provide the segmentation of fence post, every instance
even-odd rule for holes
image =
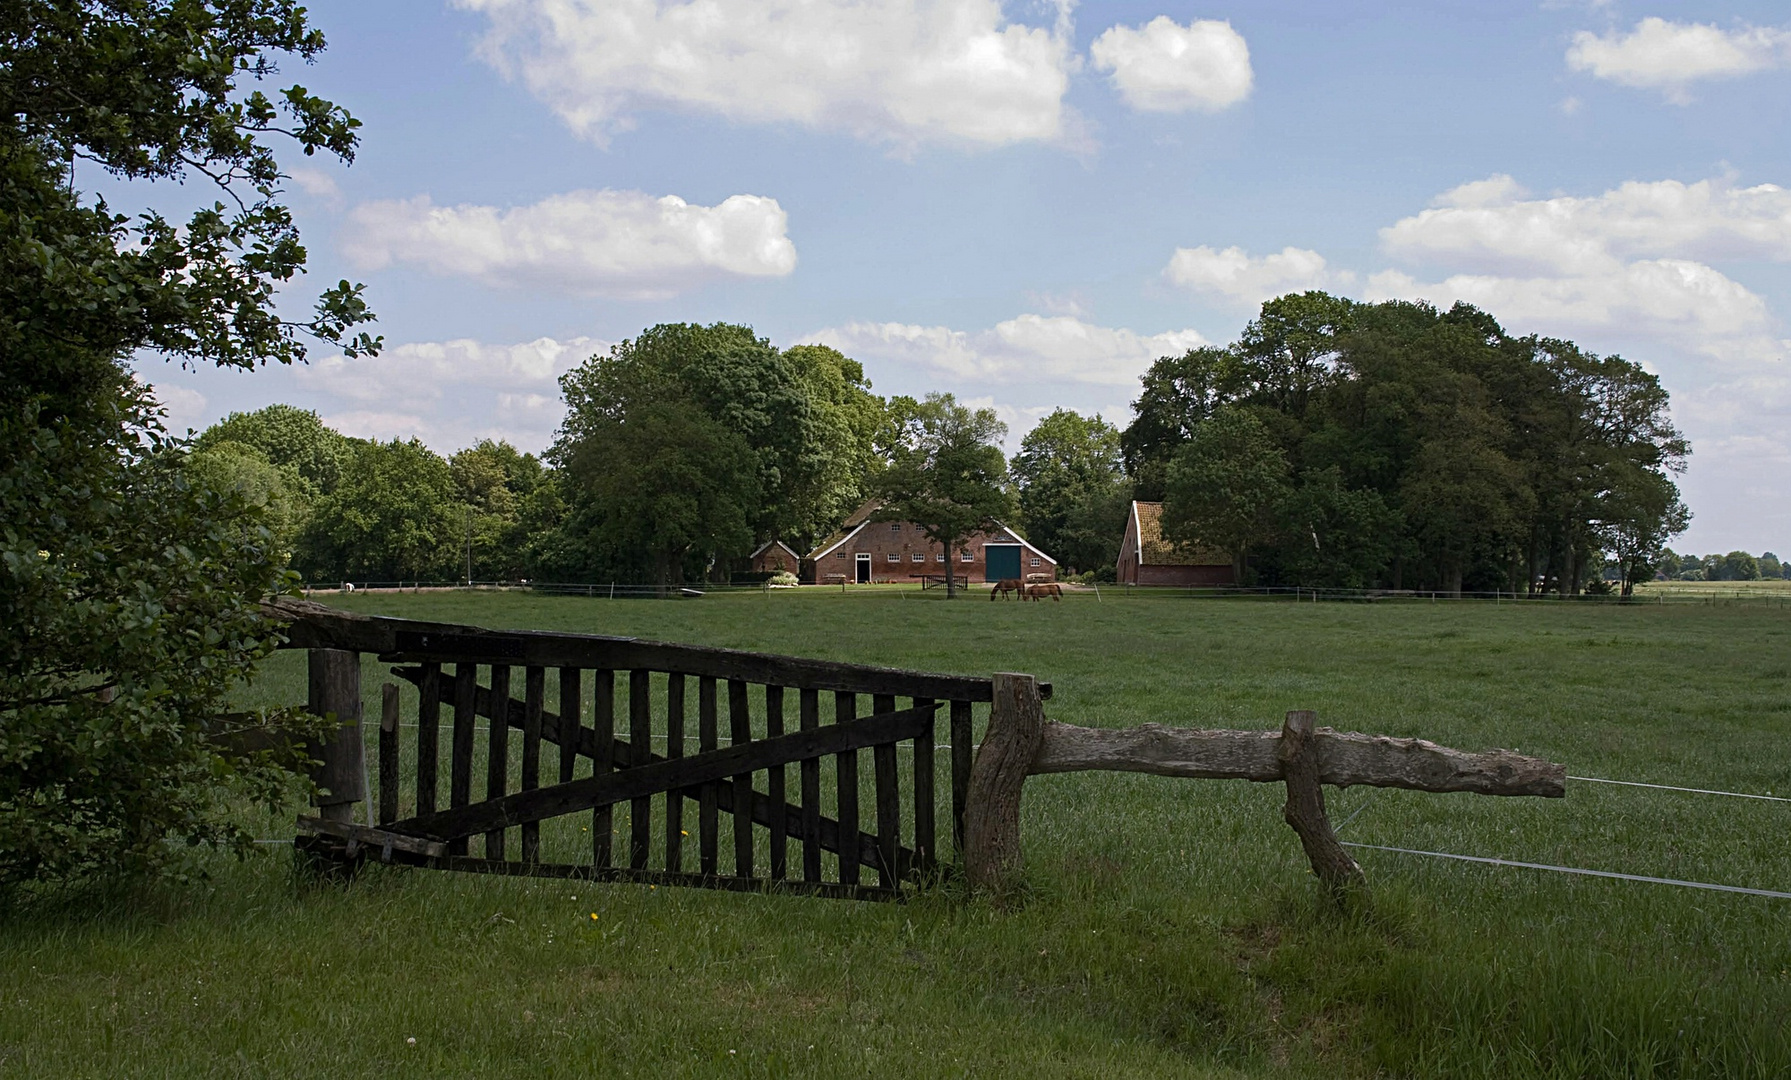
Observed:
[[[1026,674],[998,673],[993,676],[993,698],[989,724],[972,765],[965,809],[965,858],[967,878],[973,891],[1003,893],[1017,883],[1023,869],[1019,817],[1020,801],[1025,778],[1043,740],[1044,715],[1036,679]]]
[[[308,748],[309,757],[322,762],[313,769],[312,778],[322,791],[313,798],[324,820],[352,822],[353,804],[367,798],[361,718],[360,653],[331,649],[313,649],[309,651],[309,690],[307,711],[319,716],[336,715],[340,725],[331,737]]]
[[[1338,841],[1326,815],[1320,779],[1319,747],[1314,737],[1316,713],[1311,711],[1291,711],[1286,714],[1278,753],[1283,764],[1286,799],[1283,818],[1297,833],[1314,872],[1335,896],[1346,887],[1364,884],[1364,873]]]

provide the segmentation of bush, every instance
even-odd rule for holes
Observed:
[[[780,571],[769,576],[766,580],[766,585],[783,587],[799,585],[798,576],[788,571]]]
[[[228,697],[238,681],[279,642],[278,630],[260,616],[259,600],[292,585],[264,512],[235,491],[192,481],[180,448],[167,440],[145,390],[124,383],[108,415],[44,423],[36,400],[9,407],[0,418],[0,668],[0,885],[154,867],[171,854],[167,839],[248,849],[250,835],[229,818],[246,801],[272,806],[288,797],[303,751],[251,750],[242,735],[270,732],[280,746],[300,745],[321,723],[297,711],[245,716],[228,713]]]

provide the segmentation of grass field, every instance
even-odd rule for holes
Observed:
[[[1029,780],[1023,820],[1031,895],[1010,911],[940,893],[895,905],[375,870],[346,888],[295,884],[284,847],[252,860],[200,859],[201,881],[57,894],[12,908],[0,924],[0,1076],[987,1076],[1781,1076],[1791,1073],[1791,901],[1359,851],[1374,888],[1367,906],[1339,915],[1322,906],[1272,785],[1076,773]],[[1573,775],[1791,795],[1791,607],[1758,603],[1633,605],[1337,604],[1071,596],[1062,604],[1022,605],[868,589],[736,594],[669,603],[441,592],[344,597],[354,609],[484,625],[607,632],[966,673],[1019,669],[1056,683],[1049,716],[1094,727],[1142,723],[1271,728],[1288,708],[1312,708],[1337,728],[1426,737],[1468,750],[1502,745],[1565,762]],[[1359,790],[1327,793],[1346,840],[1791,891],[1791,805],[1571,782],[1565,801]],[[302,655],[279,655],[249,693],[270,701],[302,698]],[[291,836],[288,816],[258,823],[270,839]]]

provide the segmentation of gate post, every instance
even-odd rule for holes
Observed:
[[[1043,741],[1044,713],[1036,679],[1026,674],[998,673],[993,676],[993,697],[989,723],[972,765],[965,809],[965,858],[967,878],[973,891],[1003,893],[1018,882],[1023,866],[1018,813],[1024,781]]]
[[[1315,734],[1316,712],[1297,710],[1286,713],[1278,753],[1283,765],[1287,799],[1283,811],[1284,819],[1296,832],[1314,872],[1334,897],[1349,887],[1362,885],[1365,879],[1359,866],[1341,845],[1326,815],[1321,783],[1321,764]]]
[[[309,685],[307,711],[320,716],[334,715],[341,725],[324,742],[311,744],[307,751],[311,758],[320,762],[312,771],[312,778],[321,790],[313,799],[325,821],[352,822],[354,804],[367,798],[361,718],[360,653],[333,649],[312,649],[308,651]]]

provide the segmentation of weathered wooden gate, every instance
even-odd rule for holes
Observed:
[[[961,851],[977,708],[992,699],[992,679],[927,673],[604,636],[541,632],[507,632],[351,614],[319,605],[282,601],[275,614],[290,622],[288,647],[312,649],[312,711],[341,717],[344,737],[318,751],[324,760],[321,816],[301,818],[301,847],[322,858],[413,863],[462,870],[888,899],[940,872],[938,825],[942,815]],[[359,730],[360,653],[374,653],[417,690],[414,738],[408,738],[396,686],[387,686],[379,727],[377,823],[355,825],[345,810],[365,795]],[[935,756],[948,751],[949,783],[941,793]]]

